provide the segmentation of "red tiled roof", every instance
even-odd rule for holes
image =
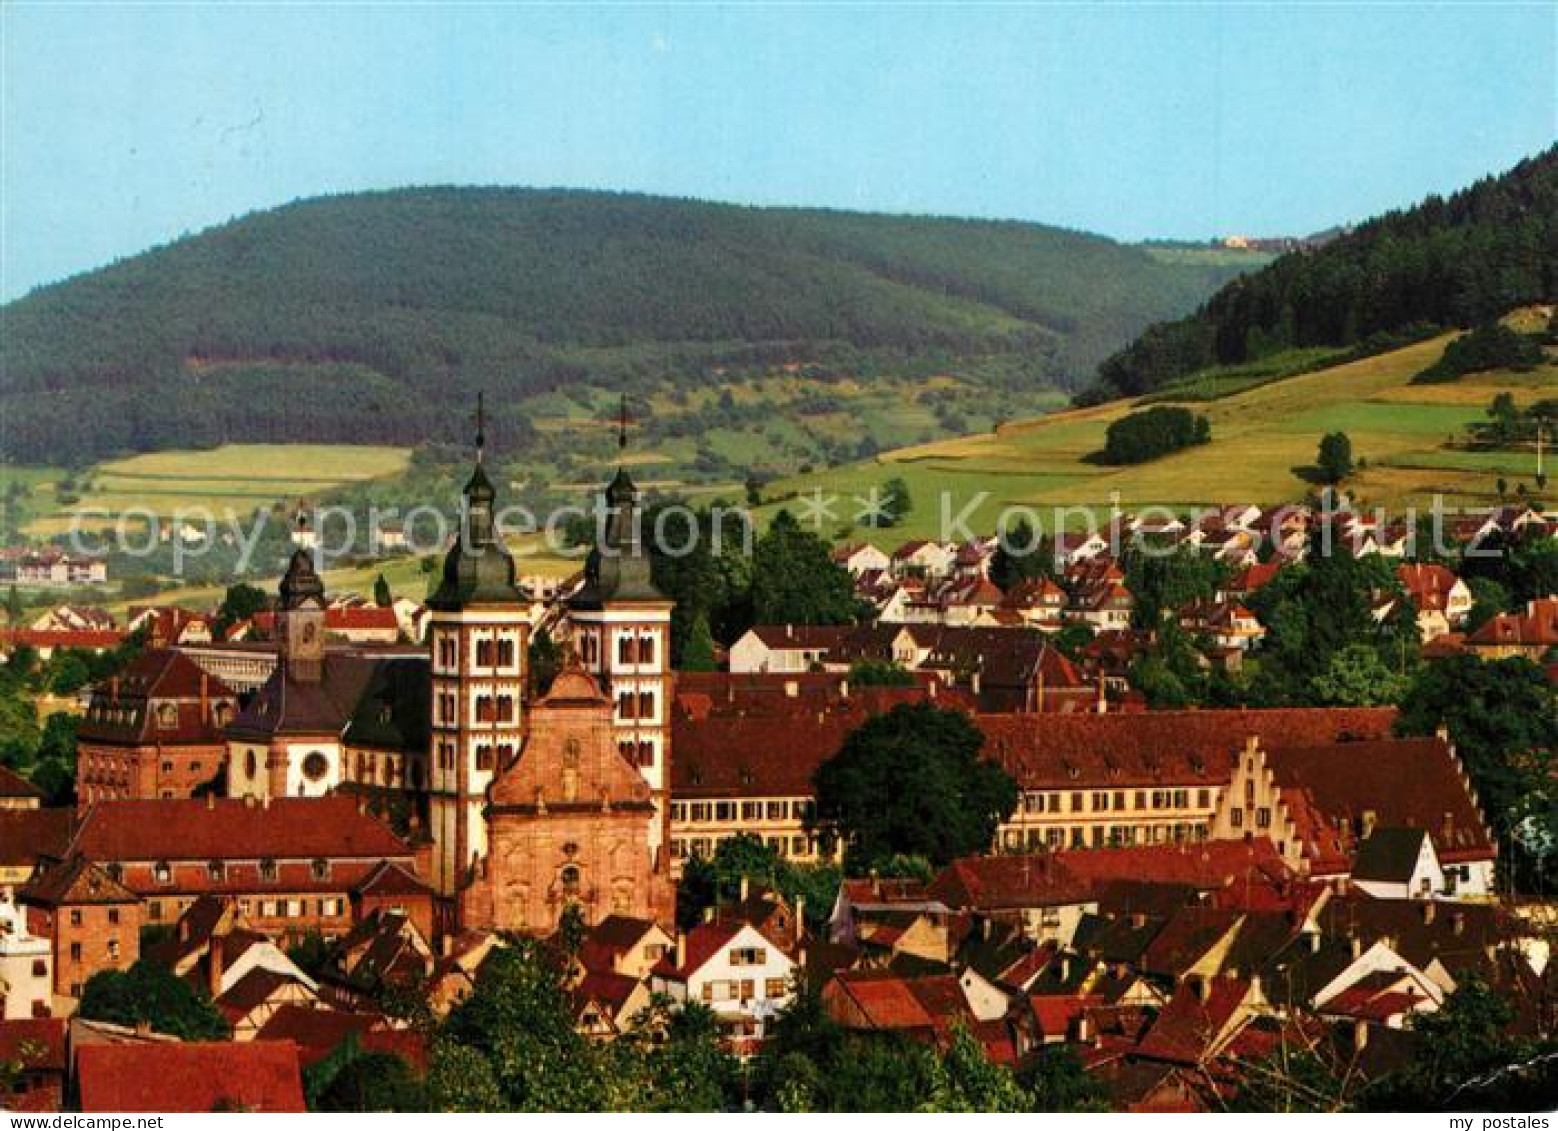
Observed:
[[[73,811],[67,808],[33,808],[29,809],[0,809],[0,866],[18,868],[34,864],[39,857],[60,858],[66,853],[73,825]]]
[[[297,1046],[289,1041],[258,1040],[249,1042],[88,1044],[76,1052],[76,1067],[82,1112],[209,1112],[214,1111],[305,1112]]]
[[[1314,811],[1312,832],[1333,836],[1339,827],[1361,828],[1365,813],[1372,813],[1377,826],[1425,829],[1432,837],[1441,861],[1458,862],[1490,858],[1497,850],[1448,743],[1438,738],[1413,738],[1272,749],[1267,760],[1286,800],[1291,792],[1301,791]],[[1327,843],[1322,837],[1317,846],[1323,850]]]
[[[381,821],[359,810],[354,800],[340,795],[317,798],[276,798],[266,806],[233,799],[170,799],[95,802],[86,812],[72,843],[72,849],[98,861],[131,861],[243,859],[394,859],[411,857],[411,849]]]
[[[1451,591],[1459,580],[1447,567],[1437,563],[1406,562],[1396,566],[1396,575],[1415,607],[1420,611],[1443,611],[1447,609]]]
[[[1467,636],[1466,641],[1471,646],[1558,646],[1558,596],[1528,602],[1524,610],[1496,615]]]
[[[1187,885],[1201,891],[1215,891],[1246,879],[1259,883],[1284,881],[1291,876],[1271,841],[1263,837],[1250,840],[1212,840],[1178,845],[1136,846],[1074,850],[1062,854],[1068,871],[1097,885],[1107,881],[1134,880],[1148,883]]]
[[[1082,903],[1088,900],[1091,888],[1066,867],[1067,858],[1046,854],[969,857],[956,860],[935,877],[927,889],[927,895],[941,901],[950,909],[996,910]]]
[[[1138,1047],[1137,1055],[1153,1059],[1191,1065],[1199,1064],[1214,1050],[1212,1046],[1234,1017],[1250,990],[1250,983],[1244,979],[1219,977],[1210,980],[1206,1000],[1202,1000],[1200,987],[1187,983],[1181,985]]]
[[[1395,718],[1394,708],[1284,708],[1280,709],[1167,711],[1126,714],[1017,715],[980,715],[975,720],[986,737],[983,754],[999,762],[1025,789],[1049,789],[1214,784],[1228,781],[1235,756],[1251,735],[1269,748],[1388,736]]]
[[[7,767],[0,766],[0,797],[13,798],[36,799],[41,801],[43,794],[36,786]]]
[[[36,649],[65,649],[104,650],[115,647],[124,641],[126,634],[120,630],[55,630],[7,629],[0,633],[0,637],[9,647],[26,646]]]
[[[189,743],[221,743],[223,731],[211,709],[218,702],[236,703],[236,693],[219,678],[209,675],[184,653],[171,649],[154,649],[141,654],[120,676],[95,686],[91,703],[79,729],[78,739],[89,742],[147,743],[153,741],[170,745]],[[153,703],[172,703],[174,718],[171,726],[154,717]]]

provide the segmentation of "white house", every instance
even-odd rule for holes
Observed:
[[[0,992],[3,996],[3,1010],[0,1015],[5,1021],[50,1016],[53,979],[52,944],[49,939],[29,934],[25,910],[16,904],[13,889],[7,886],[0,896]]]
[[[789,1004],[792,997],[792,979],[797,963],[785,949],[748,923],[703,923],[678,937],[675,955],[664,958],[650,972],[650,991],[666,994],[676,1001],[700,1001],[714,1013],[726,1038],[740,1051],[749,1051],[752,1044],[763,1039],[768,1023]]]
[[[914,540],[901,545],[892,555],[891,566],[893,573],[898,576],[911,575],[932,578],[945,577],[951,572],[956,559],[956,547],[929,540]]]
[[[1446,893],[1446,876],[1440,864],[1430,836],[1425,830],[1412,828],[1376,828],[1358,847],[1351,874],[1352,884],[1375,898],[1401,899],[1434,898]]]
[[[847,544],[834,549],[832,555],[833,561],[847,570],[852,576],[857,578],[870,570],[885,571],[891,567],[891,560],[885,552],[870,543]]]

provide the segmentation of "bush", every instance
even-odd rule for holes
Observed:
[[[1465,374],[1493,369],[1528,370],[1541,363],[1544,356],[1538,340],[1521,334],[1498,322],[1492,322],[1479,327],[1450,341],[1439,361],[1413,377],[1413,384],[1443,383],[1456,380]]]
[[[1146,462],[1185,448],[1207,443],[1211,440],[1210,425],[1206,417],[1194,414],[1185,408],[1162,406],[1129,415],[1111,424],[1107,429],[1105,448],[1096,458],[1098,462],[1111,465],[1125,465]]]

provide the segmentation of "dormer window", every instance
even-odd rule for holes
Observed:
[[[157,728],[164,730],[171,730],[176,728],[178,724],[178,713],[177,706],[172,703],[161,703],[156,709]]]
[[[275,860],[271,858],[263,858],[259,864],[259,873],[261,880],[269,882],[273,882],[277,879],[278,871],[277,864]]]
[[[311,863],[311,874],[313,879],[318,880],[324,880],[329,878],[330,874],[330,864],[328,860],[324,858],[316,858]]]
[[[153,874],[155,882],[162,884],[170,884],[172,881],[171,866],[168,861],[159,861],[153,865]]]
[[[225,877],[225,866],[223,861],[219,860],[212,860],[208,862],[208,876],[212,881],[221,882]]]

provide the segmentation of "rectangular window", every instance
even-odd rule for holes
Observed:
[[[787,985],[784,978],[770,978],[765,980],[764,997],[771,999],[783,997],[787,992]]]
[[[729,965],[734,966],[761,965],[766,962],[766,948],[754,947],[747,948],[732,948],[729,954]]]
[[[82,911],[79,909],[70,909],[69,916],[70,925],[74,927],[78,927],[82,925],[83,919]]]
[[[78,942],[72,942],[69,947],[69,954],[71,959],[78,962],[82,957],[82,944]]]

